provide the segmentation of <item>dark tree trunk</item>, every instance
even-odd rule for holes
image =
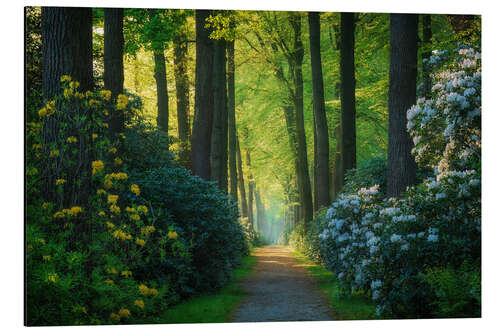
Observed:
[[[214,105],[214,109],[211,144],[210,166],[211,174],[211,180],[215,181],[223,192],[227,193],[228,178],[227,165],[228,129],[227,98],[226,83],[226,43],[223,39],[215,41],[213,71]]]
[[[292,27],[294,36],[292,57],[293,61],[294,84],[295,98],[294,102],[295,106],[295,114],[298,149],[298,159],[299,173],[298,184],[301,201],[302,216],[306,224],[313,219],[313,212],[312,197],[307,158],[307,149],[304,125],[303,104],[303,87],[302,66],[304,51],[301,36],[301,18],[299,13],[292,13],[290,16],[290,23]]]
[[[342,165],[342,156],[341,152],[342,142],[342,129],[340,124],[335,129],[336,146],[334,159],[333,174],[333,199],[335,199],[338,195],[342,189],[344,182],[344,177]]]
[[[246,159],[248,170],[248,184],[249,182],[248,189],[248,220],[253,230],[256,230],[254,223],[253,201],[254,195],[255,184],[251,170],[251,163],[250,154],[249,150],[246,150]]]
[[[324,92],[320,46],[320,26],[319,13],[315,12],[308,13],[309,21],[309,29],[312,76],[313,98],[313,103],[315,143],[315,148],[314,177],[315,181],[314,188],[315,205],[314,209],[315,211],[322,207],[330,205],[329,188],[329,145],[328,128],[325,109]]]
[[[422,55],[422,59],[429,59],[432,53],[432,48],[431,41],[432,37],[431,14],[426,14],[422,15],[423,37],[423,42],[422,44],[423,48]],[[431,92],[432,82],[430,74],[431,69],[429,63],[422,61],[422,76],[423,90],[423,94],[425,98],[430,98]]]
[[[236,153],[237,167],[238,185],[240,194],[240,198],[241,216],[244,217],[248,217],[248,206],[246,196],[245,186],[243,173],[241,153],[239,143],[238,137],[236,137]]]
[[[407,111],[416,101],[417,53],[418,14],[390,14],[390,29],[391,33],[390,46],[390,66],[389,99],[388,103],[389,113],[388,144],[388,166],[387,189],[388,197],[396,197],[409,186],[415,184],[416,165],[411,153],[413,144],[407,131]]]
[[[234,41],[227,42],[227,53],[228,71],[227,75],[228,101],[227,105],[228,109],[228,133],[229,137],[228,142],[229,163],[230,185],[230,193],[234,202],[237,202],[238,198],[237,192],[238,190],[238,181],[236,155],[236,131],[235,108],[235,74],[234,51]]]
[[[191,167],[194,174],[209,181],[211,175],[210,168],[210,156],[212,129],[214,106],[212,82],[214,50],[212,41],[210,38],[210,30],[205,28],[206,20],[211,12],[207,10],[196,10],[195,16],[196,24],[196,59],[195,94],[195,109],[192,132],[191,143]]]
[[[341,23],[340,62],[341,84],[341,114],[342,138],[341,142],[342,166],[342,176],[344,179],[346,171],[356,167],[356,121],[355,98],[355,75],[354,52],[354,13],[341,13]]]
[[[118,95],[123,93],[124,76],[123,53],[124,40],[123,31],[123,8],[104,8],[104,88],[111,91],[112,100],[115,100]],[[112,118],[109,125],[111,134],[116,137],[116,134],[123,132],[124,126],[124,115],[122,110],[113,110]]]
[[[60,82],[61,75],[70,75],[73,80],[80,82],[80,89],[84,91],[93,89],[92,56],[92,8],[64,7],[42,7],[42,82],[45,99],[49,99],[61,93]]]
[[[62,75],[70,75],[72,80],[80,82],[80,91],[93,90],[92,61],[92,13],[91,8],[61,7],[42,7],[42,85],[44,98],[48,100],[62,93],[60,80]],[[81,167],[72,171],[76,172],[64,187],[65,191],[61,197],[55,192],[54,183],[57,176],[58,168],[63,162],[59,159],[53,159],[45,167],[42,195],[47,201],[54,202],[59,201],[61,205],[67,206],[86,203],[91,190],[91,160],[92,150],[88,143],[82,140],[80,143],[81,151],[79,163]],[[49,117],[44,121],[43,136],[45,146],[49,147],[58,137],[59,125],[55,117]],[[57,198],[63,198],[61,203]]]
[[[182,143],[186,143],[189,139],[190,135],[189,117],[189,88],[188,65],[188,49],[187,36],[184,29],[181,34],[175,36],[173,41],[174,47],[174,72],[176,88],[177,120],[178,118],[178,138]]]
[[[157,107],[158,111],[157,116],[157,124],[158,128],[168,134],[169,109],[168,104],[168,95],[166,73],[166,66],[165,61],[164,50],[154,50],[154,75],[156,83],[157,91]]]

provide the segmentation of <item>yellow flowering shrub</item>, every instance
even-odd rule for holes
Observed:
[[[117,195],[115,195],[109,194],[107,198],[107,202],[111,204],[116,204],[119,196]]]
[[[140,196],[140,187],[139,189],[138,185],[134,184],[132,184],[130,188],[131,192],[132,192],[138,196],[139,194]]]
[[[144,301],[140,300],[135,300],[134,303],[134,305],[142,309],[144,309],[144,305],[145,307]]]

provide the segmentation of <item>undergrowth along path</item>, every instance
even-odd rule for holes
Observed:
[[[330,308],[304,268],[294,257],[291,249],[281,246],[268,246],[256,249],[254,254],[257,258],[257,263],[254,268],[254,273],[239,282],[242,288],[249,294],[234,312],[233,322],[259,322],[282,321],[322,321],[333,320]]]

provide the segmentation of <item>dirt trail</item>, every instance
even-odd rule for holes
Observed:
[[[233,322],[293,321],[324,321],[333,319],[328,306],[321,295],[317,290],[307,274],[306,269],[296,262],[289,248],[280,246],[267,246],[256,250],[255,254],[258,260],[253,274],[239,283],[249,294],[242,304],[237,308],[233,317]]]

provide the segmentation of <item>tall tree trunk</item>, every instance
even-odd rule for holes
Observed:
[[[42,85],[44,98],[48,100],[62,93],[60,78],[64,75],[70,75],[73,80],[79,82],[81,91],[93,90],[92,61],[92,13],[91,8],[61,7],[42,7]],[[76,170],[73,179],[78,179],[77,182],[68,181],[64,186],[63,205],[66,206],[86,203],[91,190],[91,169],[90,164],[91,160],[91,149],[86,142],[81,141],[80,167]],[[54,202],[60,197],[55,191],[54,186],[58,165],[62,162],[57,158],[50,161],[43,172],[45,181],[43,188],[42,195],[47,201]],[[44,122],[43,135],[46,148],[58,138],[59,125],[55,117],[49,117]]]
[[[422,47],[423,45],[422,59],[429,59],[432,53],[432,47],[431,42],[432,36],[431,15],[429,14],[422,15],[423,36],[423,40]],[[430,74],[431,69],[428,61],[422,61],[422,72],[423,94],[425,98],[430,98],[431,92],[432,82]]]
[[[210,38],[210,30],[205,27],[206,21],[210,14],[210,10],[196,10],[195,14],[196,28],[196,59],[195,94],[195,109],[191,140],[191,167],[194,174],[209,181],[211,175],[210,168],[210,157],[213,115],[214,111],[214,106],[212,82],[214,50],[212,41]]]
[[[227,42],[227,64],[228,71],[227,75],[228,101],[227,105],[228,109],[228,133],[229,137],[228,142],[229,163],[230,185],[230,193],[234,202],[237,202],[238,198],[237,191],[238,193],[238,181],[236,155],[236,130],[235,107],[235,74],[234,51],[234,40]]]
[[[104,13],[104,88],[111,91],[112,100],[115,100],[119,94],[123,94],[124,75],[123,52],[124,41],[123,30],[123,8],[105,8]],[[113,113],[111,114],[110,129],[112,136],[116,137],[117,134],[123,132],[124,128],[124,115],[122,110],[113,110]]]
[[[211,176],[211,180],[215,181],[223,192],[227,193],[228,176],[227,167],[228,126],[227,101],[226,82],[226,42],[223,40],[217,40],[215,43],[213,68],[214,67],[213,79],[214,97],[214,110],[212,131],[210,163]]]
[[[293,31],[294,36],[292,57],[293,59],[293,64],[295,99],[295,114],[298,150],[298,159],[299,173],[298,184],[301,201],[302,216],[305,223],[310,222],[313,218],[312,194],[308,168],[306,139],[304,126],[303,103],[303,87],[302,66],[304,51],[301,36],[301,17],[299,13],[292,13],[289,18]]]
[[[315,12],[308,13],[309,23],[309,29],[312,77],[313,97],[314,128],[315,138],[315,168],[314,173],[315,185],[314,183],[315,210],[330,204],[329,189],[329,147],[328,126],[326,117],[324,97],[324,92],[320,46],[320,24],[319,13]]]
[[[246,159],[248,170],[248,184],[249,182],[248,189],[248,220],[253,230],[256,230],[254,223],[253,201],[254,195],[255,184],[251,170],[251,164],[250,153],[248,149],[246,151]]]
[[[42,81],[44,96],[47,100],[61,93],[60,80],[61,76],[66,75],[70,75],[72,79],[80,82],[80,87],[82,91],[93,90],[92,53],[92,8],[63,7],[42,7]]]
[[[186,32],[183,28],[180,34],[175,35],[173,40],[174,48],[174,72],[176,88],[177,120],[178,118],[178,138],[183,143],[188,142],[190,134],[189,117],[188,119],[189,111],[189,93],[188,60],[188,45]]]
[[[356,122],[355,99],[355,75],[354,52],[354,13],[341,13],[341,28],[340,57],[341,89],[341,114],[342,138],[341,142],[342,164],[342,176],[344,179],[346,171],[356,167]]]
[[[417,56],[418,14],[391,14],[390,19],[390,60],[389,99],[388,103],[389,113],[388,144],[388,166],[387,189],[388,197],[396,197],[409,186],[415,184],[416,165],[411,153],[413,144],[407,131],[406,120],[407,110],[416,103]]]
[[[344,182],[344,177],[342,165],[342,156],[341,152],[342,142],[342,128],[339,124],[335,129],[336,146],[334,159],[333,176],[333,199],[335,199],[338,195],[342,189]]]
[[[157,116],[157,124],[158,128],[168,134],[169,109],[168,104],[168,95],[166,75],[166,66],[165,61],[164,50],[154,50],[154,75],[156,83],[157,93],[157,107],[158,111]]]
[[[240,194],[240,198],[241,216],[244,217],[248,217],[248,206],[246,196],[245,186],[243,173],[241,153],[240,149],[239,140],[237,136],[236,139],[236,153],[237,167],[238,185]]]

